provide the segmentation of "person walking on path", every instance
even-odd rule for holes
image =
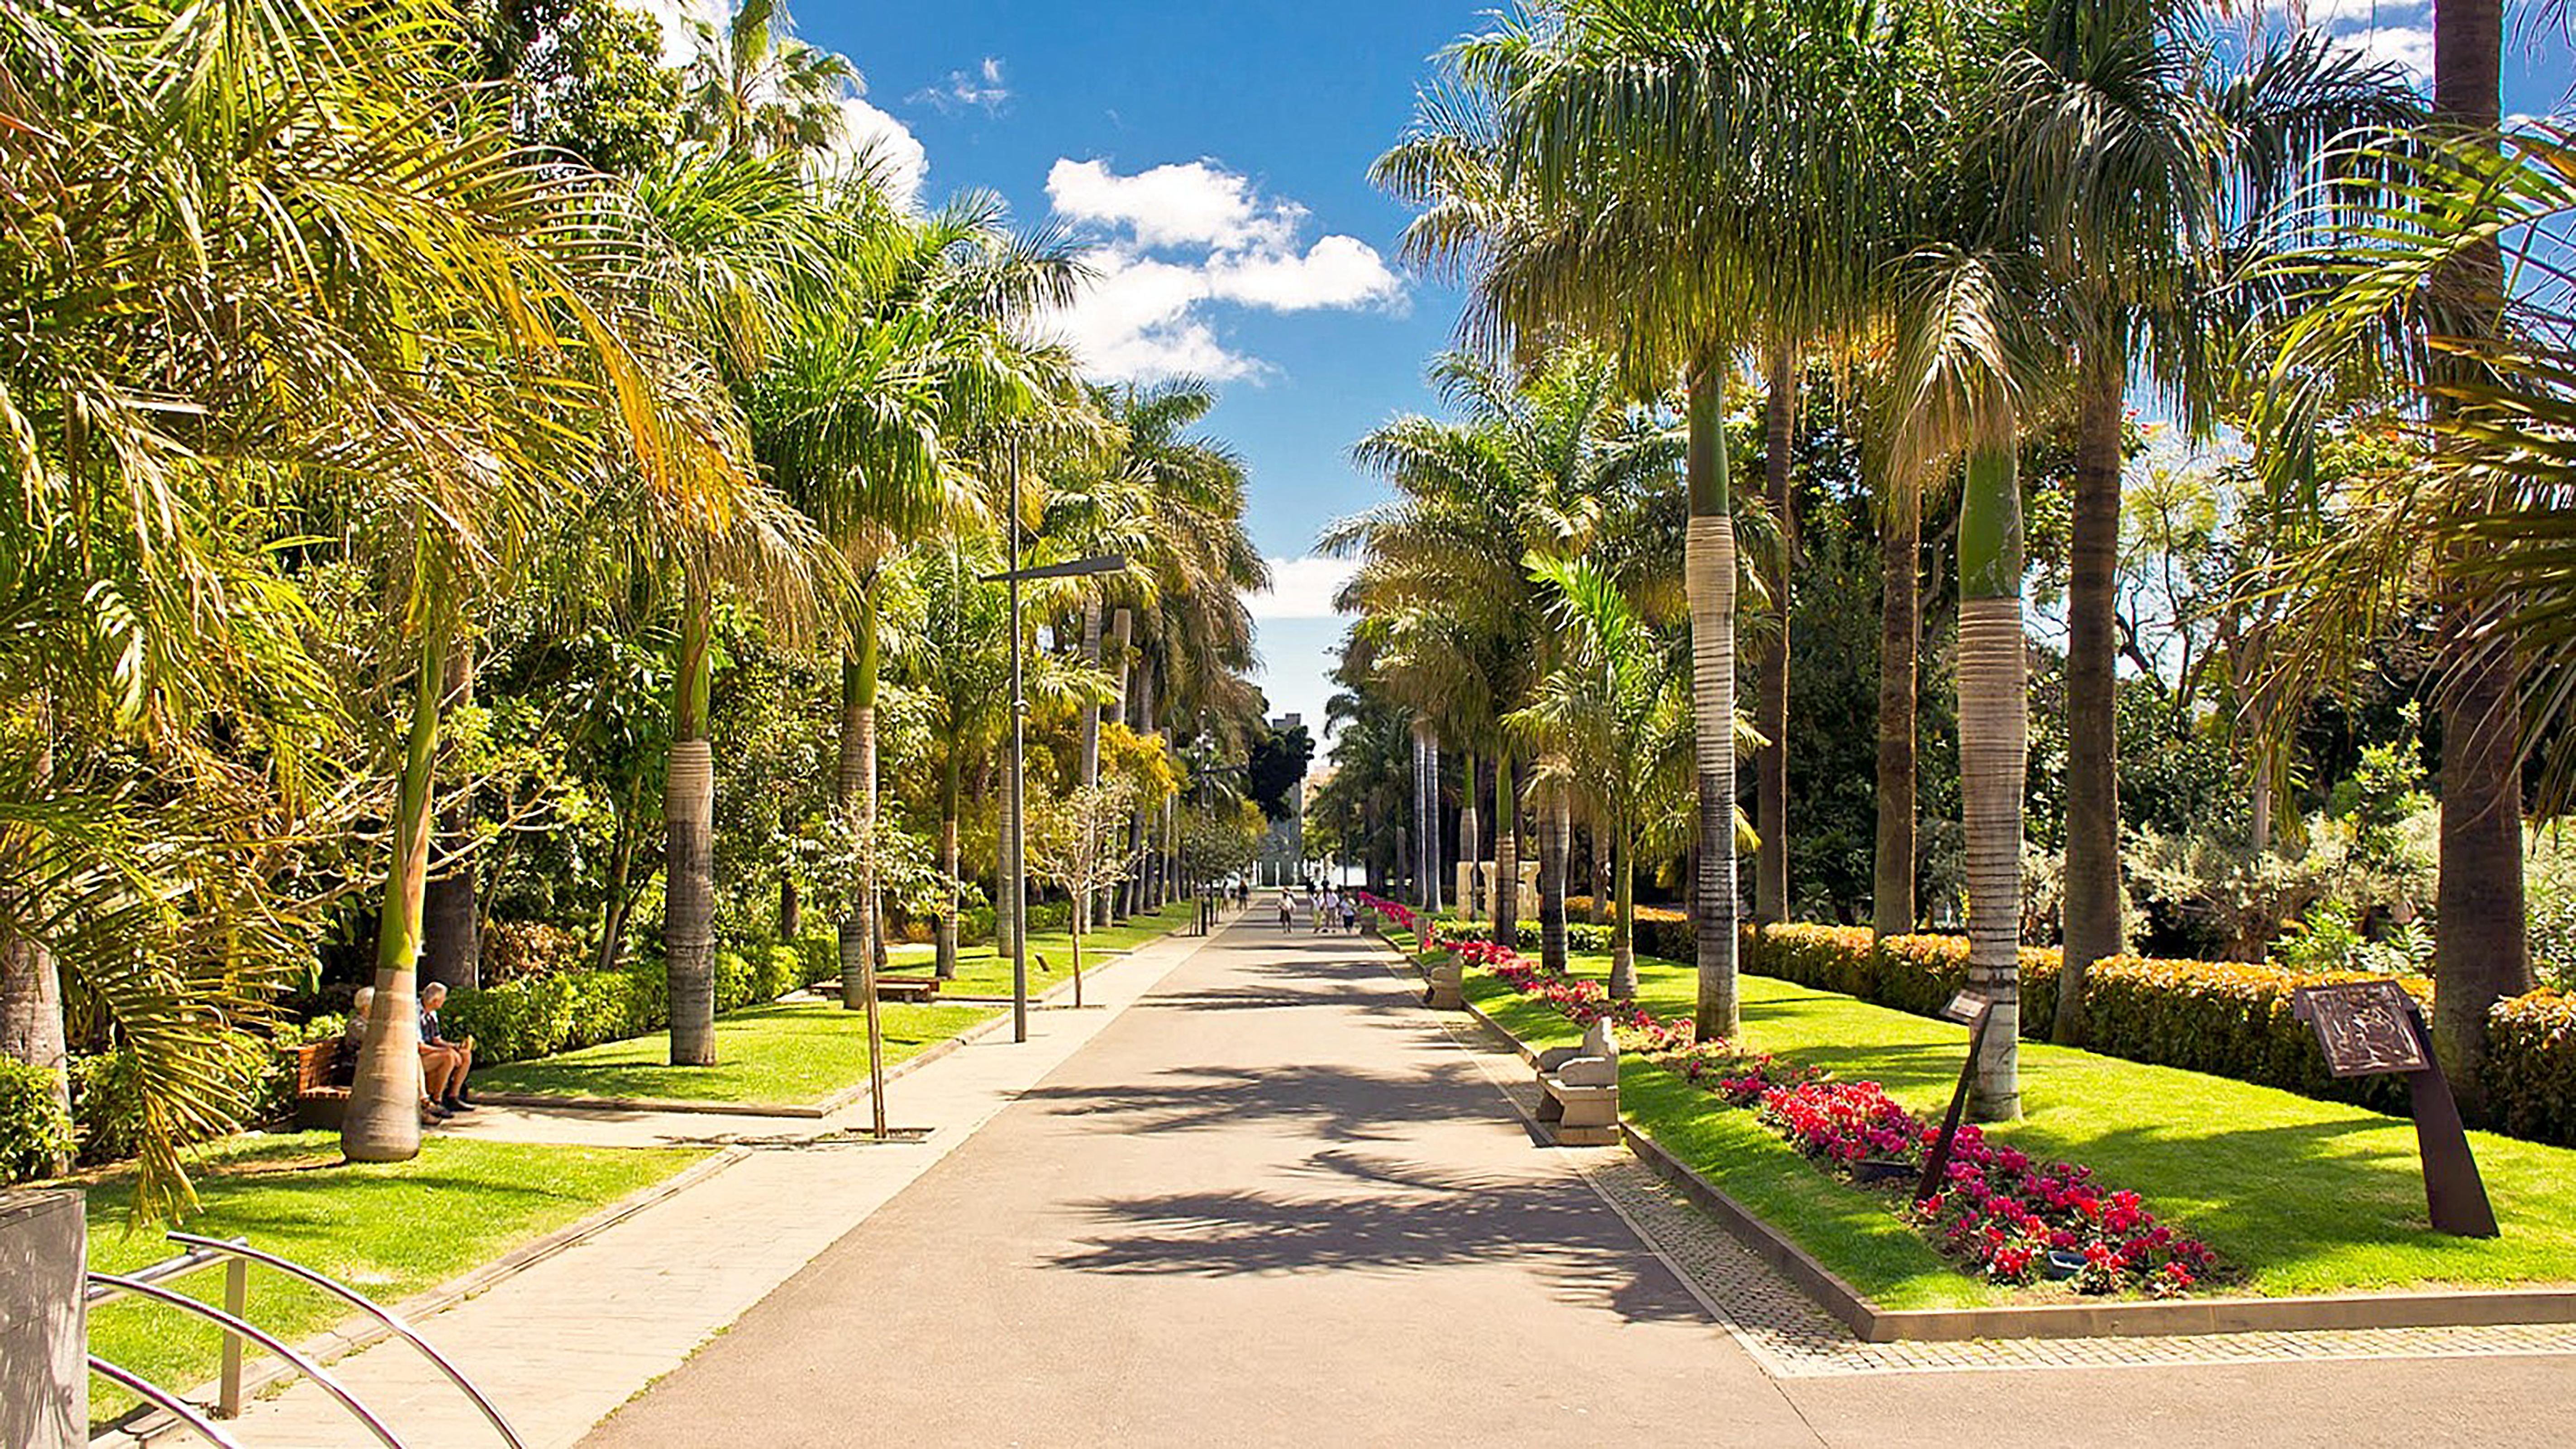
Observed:
[[[1334,895],[1329,888],[1323,894],[1313,913],[1312,933],[1323,934],[1330,918],[1335,912],[1337,905]]]
[[[1293,897],[1287,887],[1282,887],[1278,898],[1277,907],[1280,924],[1283,933],[1293,930],[1292,924],[1294,904]]]

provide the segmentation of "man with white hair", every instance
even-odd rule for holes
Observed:
[[[420,1040],[425,1081],[436,1083],[428,1088],[433,1107],[447,1115],[473,1110],[464,1089],[471,1066],[474,1043],[470,1037],[461,1044],[444,1038],[437,1013],[449,993],[446,984],[432,981],[421,990]]]

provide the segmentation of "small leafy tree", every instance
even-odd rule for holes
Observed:
[[[1026,838],[1029,872],[1037,878],[1065,890],[1076,902],[1113,888],[1129,878],[1133,865],[1124,840],[1126,823],[1137,807],[1138,792],[1130,780],[1106,775],[1096,783],[1078,786],[1063,798],[1034,800]],[[1082,910],[1072,912],[1072,967],[1075,1007],[1082,1006],[1082,944],[1086,923]]]

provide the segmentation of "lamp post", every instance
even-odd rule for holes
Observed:
[[[1031,580],[1122,572],[1128,565],[1124,555],[1101,555],[1026,569],[1020,567],[1020,481],[1016,442],[1011,459],[1011,507],[1006,572],[982,576],[984,581],[1007,584],[1011,639],[1011,733],[1007,795],[1011,822],[1003,845],[1005,888],[1011,899],[1013,975],[1013,1042],[1026,1042],[1028,1009],[1024,775],[1026,702],[1021,629],[1021,583]]]

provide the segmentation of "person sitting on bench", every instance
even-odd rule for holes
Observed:
[[[437,1012],[449,993],[444,983],[431,982],[422,989],[420,1024],[421,1047],[425,1081],[436,1075],[445,1088],[431,1087],[432,1102],[449,1114],[472,1110],[472,1104],[465,1094],[467,1077],[472,1065],[473,1040],[457,1043],[444,1038]],[[444,1073],[432,1073],[433,1057],[445,1066]]]
[[[335,1054],[332,1076],[333,1085],[354,1086],[365,1032],[376,993],[372,986],[361,987],[353,994],[348,1023]],[[425,1041],[420,1048],[423,1090],[419,1105],[424,1124],[436,1124],[454,1114],[441,1103],[451,1085],[453,1061],[444,1051],[433,1050]]]

